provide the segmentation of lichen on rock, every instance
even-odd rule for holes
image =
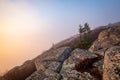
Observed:
[[[114,47],[113,47],[107,50],[105,54],[104,63],[103,75],[103,79],[106,80],[119,80],[120,78],[120,46],[116,46]]]

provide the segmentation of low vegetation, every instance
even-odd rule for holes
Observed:
[[[88,49],[90,47],[91,43],[89,35],[91,31],[91,30],[88,23],[86,23],[85,22],[84,27],[80,25],[79,24],[79,29],[80,39],[79,43],[75,44],[76,45],[72,48],[75,49],[75,48]]]

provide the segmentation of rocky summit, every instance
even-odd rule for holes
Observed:
[[[99,27],[93,30],[89,33],[89,37],[90,39],[91,45],[89,49],[85,49],[80,47],[75,47],[75,46],[82,38],[79,37],[80,35],[76,35],[72,37],[60,42],[56,44],[51,48],[32,60],[26,61],[23,65],[19,66],[16,67],[7,72],[7,73],[0,78],[0,80],[120,80],[120,23],[113,23],[115,24],[106,25],[108,26]],[[85,35],[83,34],[81,35],[83,36]]]

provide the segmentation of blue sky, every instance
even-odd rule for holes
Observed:
[[[36,6],[39,10],[40,16],[44,18],[45,19],[51,20],[54,21],[56,20],[56,22],[58,21],[63,22],[64,20],[64,22],[68,21],[68,23],[73,22],[73,24],[77,22],[82,24],[85,22],[87,22],[94,26],[103,25],[111,22],[115,22],[120,20],[120,14],[119,16],[120,12],[119,8],[120,6],[120,0],[38,0],[40,1],[33,0],[35,1],[31,1],[30,3]]]
[[[30,1],[30,4],[34,5],[37,9],[38,7],[39,15],[39,16],[47,22],[50,22],[50,26],[48,26],[54,30],[52,31],[58,31],[59,33],[59,30],[64,31],[63,34],[66,32],[68,32],[67,37],[70,33],[71,34],[77,33],[78,25],[81,24],[85,24],[83,23],[88,22],[92,28],[103,25],[107,25],[107,24],[116,22],[120,21],[120,0],[33,0],[35,1]]]
[[[77,25],[81,24],[83,25],[87,21],[92,29],[97,27],[106,25],[110,23],[119,22],[120,20],[120,0],[0,0],[0,45],[0,73],[4,72],[8,70],[16,65],[20,65],[21,64],[26,60],[31,59],[42,53],[42,51],[46,50],[52,46],[52,43],[56,43],[67,38],[76,34],[78,34],[78,30],[79,26]]]

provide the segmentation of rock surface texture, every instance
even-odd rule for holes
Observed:
[[[92,54],[86,50],[79,49],[75,49],[70,55],[70,57],[64,61],[61,72],[60,72],[63,78],[63,80],[75,79],[76,80],[88,79],[92,80],[95,78],[88,72],[86,72],[88,68],[87,66],[91,66],[89,65],[94,61],[92,60],[97,58],[97,56],[93,54]],[[85,63],[81,63],[85,61],[86,61]]]
[[[62,76],[60,75],[62,74],[59,74],[61,70],[64,60],[66,60],[69,56],[72,50],[70,47],[61,47],[63,48],[54,49],[48,53],[42,58],[44,59],[38,58],[40,57],[36,58],[35,62],[37,70],[37,71],[32,74],[31,76],[26,79],[27,80],[60,80]]]
[[[104,63],[104,68],[103,71],[104,69],[103,73],[104,71],[103,75],[103,79],[106,80],[120,80],[120,46],[116,46],[114,47],[113,47],[107,50],[105,54]]]
[[[85,79],[96,80],[96,78],[92,73],[91,75],[91,71],[89,69],[90,65],[92,68],[92,64],[96,59],[97,61],[97,55],[93,54],[86,50],[79,49],[75,49],[75,50],[71,52],[71,49],[68,47],[62,47],[64,48],[60,48],[56,50],[54,50],[50,53],[53,55],[47,56],[41,60],[37,59],[36,59],[35,63],[36,62],[37,71],[35,72],[25,80],[81,80],[79,79],[83,80]]]
[[[101,56],[104,56],[105,51],[109,48],[115,46],[120,45],[120,26],[113,26],[115,27],[111,27],[105,28],[107,29],[101,32],[100,33],[97,40],[96,40],[90,48],[89,51],[92,52],[93,52]]]
[[[51,48],[32,60],[26,62],[22,65],[14,68],[6,73],[5,75],[0,78],[0,80],[120,80],[120,23],[117,23],[113,24],[101,27],[91,31],[91,32],[89,35],[92,43],[91,47],[87,50],[78,48],[73,48],[79,41],[80,40],[79,35],[76,35],[57,44],[56,44]]]

